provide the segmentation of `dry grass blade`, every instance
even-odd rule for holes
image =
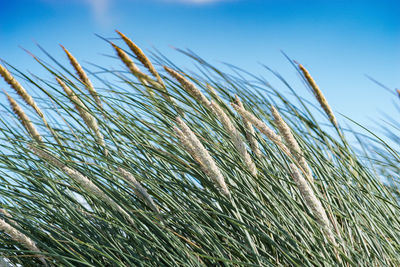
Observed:
[[[122,33],[117,30],[116,31],[128,46],[132,52],[136,55],[138,60],[144,65],[157,80],[159,84],[165,87],[163,81],[158,73],[155,69],[151,62],[148,58],[143,52],[135,43]]]
[[[92,83],[88,77],[86,73],[81,66],[74,56],[63,46],[61,45],[62,48],[66,54],[71,64],[74,68],[81,81],[86,87],[98,106],[98,107],[102,108],[102,104],[100,98],[95,89]]]
[[[205,148],[197,137],[190,129],[181,119],[182,118],[177,117],[176,122],[180,129],[182,133],[184,138],[187,139],[190,144],[191,145],[189,149],[195,154],[194,158],[199,160],[199,162],[202,166],[202,170],[206,173],[206,175],[214,181],[217,185],[224,195],[230,197],[230,193],[225,182],[225,180],[221,172],[217,166],[215,162],[209,153]],[[179,133],[177,130],[176,132],[179,138]]]
[[[308,71],[300,64],[298,64],[299,69],[301,70],[304,76],[311,87],[315,96],[323,109],[328,116],[329,119],[333,125],[337,128],[338,128],[338,124],[335,116],[325,97],[312,77]]]
[[[13,98],[6,92],[4,92],[6,95],[11,107],[13,111],[17,116],[21,123],[28,132],[32,137],[35,140],[39,143],[42,143],[43,140],[41,136],[34,125],[30,120],[29,118],[23,110]]]
[[[304,172],[308,180],[311,182],[313,181],[312,173],[310,168],[298,143],[294,137],[291,130],[284,120],[282,118],[279,113],[273,105],[271,107],[271,111],[278,129],[281,135],[285,141],[287,146],[291,152],[291,153],[297,161],[301,168]]]

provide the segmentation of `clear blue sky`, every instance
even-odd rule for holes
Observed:
[[[187,62],[169,47],[189,48],[213,63],[228,62],[259,74],[263,72],[258,63],[263,63],[280,72],[290,81],[295,81],[298,76],[281,54],[280,49],[307,67],[318,83],[336,112],[341,112],[365,124],[371,118],[379,118],[381,111],[394,114],[393,100],[398,100],[363,76],[367,74],[392,88],[400,87],[400,1],[378,0],[374,1],[328,0],[324,1],[288,0],[228,0],[224,1],[204,0],[0,0],[0,57],[22,69],[37,73],[40,68],[17,46],[22,46],[40,55],[33,42],[36,41],[57,57],[67,62],[58,44],[63,44],[81,61],[110,64],[109,60],[100,54],[113,52],[103,41],[95,37],[94,33],[107,37],[116,36],[113,30],[118,29],[130,37],[145,50],[155,47],[188,67]],[[304,88],[298,83],[300,93]],[[0,83],[0,87],[5,87],[4,83]]]

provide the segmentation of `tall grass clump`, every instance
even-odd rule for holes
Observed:
[[[62,47],[67,57],[57,59],[44,52],[48,58],[33,57],[48,74],[45,78],[22,72],[4,61],[0,67],[0,74],[9,86],[4,89],[0,118],[0,264],[14,266],[286,266],[400,266],[400,213],[398,183],[400,160],[397,148],[374,134],[362,134],[341,125],[316,82],[302,65],[290,60],[301,78],[312,91],[316,99],[299,96],[296,89],[275,72],[271,72],[281,83],[273,86],[264,79],[234,67],[226,72],[218,69],[192,53],[181,51],[194,60],[197,67],[195,72],[184,71],[160,54],[152,54],[152,60],[125,35],[116,31],[121,40],[109,41],[111,56],[117,67],[108,68],[93,64],[90,70],[81,66],[71,52]],[[388,138],[396,139],[392,131]]]

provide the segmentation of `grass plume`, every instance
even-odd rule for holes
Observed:
[[[157,80],[158,83],[163,87],[165,87],[164,83],[159,74],[156,70],[151,62],[141,49],[130,39],[122,33],[117,30],[116,31],[128,46],[132,52],[136,55],[138,59],[150,72]]]
[[[40,134],[34,125],[18,103],[6,92],[3,93],[5,93],[8,100],[13,111],[17,116],[21,123],[32,137],[35,140],[40,144],[43,140]]]
[[[93,64],[96,88],[102,88],[99,93],[83,94],[92,85],[76,59],[66,52],[77,71],[79,78],[46,52],[45,56],[58,63],[54,68],[38,55],[33,58],[48,74],[50,79],[14,69],[40,99],[37,104],[3,66],[0,71],[7,84],[20,95],[25,102],[17,103],[8,93],[2,96],[12,107],[0,106],[0,253],[7,263],[17,266],[41,266],[45,263],[54,266],[400,266],[400,199],[398,174],[400,170],[399,128],[394,117],[391,124],[395,127],[383,126],[385,136],[380,136],[367,128],[341,129],[339,136],[324,124],[319,122],[309,110],[312,105],[296,94],[299,90],[277,74],[280,83],[270,86],[267,80],[234,67],[222,70],[189,52],[179,50],[196,62],[196,69],[187,73],[160,54],[154,54],[153,63],[124,35],[117,32],[135,54],[132,58],[121,48],[113,44],[109,49],[119,57],[112,57],[116,65],[109,68]],[[51,131],[52,136],[35,130],[46,130],[40,120],[31,119],[23,111],[33,107]],[[318,88],[308,73],[300,69],[310,86]],[[100,110],[95,96],[105,104]],[[286,96],[287,85],[294,95]],[[326,102],[325,112],[333,114]],[[153,66],[165,66],[157,72]],[[152,90],[154,95],[145,94],[145,90]],[[126,75],[128,68],[134,75]]]
[[[102,104],[100,98],[91,81],[82,67],[77,60],[64,46],[60,45],[66,54],[71,64],[75,70],[80,80],[85,86],[95,101],[98,106],[98,107],[102,108]]]
[[[307,81],[311,87],[315,96],[322,108],[324,110],[332,124],[337,128],[338,128],[338,124],[335,116],[328,102],[320,89],[308,71],[303,65],[299,64],[298,65],[299,69],[300,69]]]

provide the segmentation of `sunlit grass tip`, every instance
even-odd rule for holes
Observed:
[[[11,107],[13,111],[17,116],[19,120],[24,127],[32,137],[35,140],[39,143],[43,141],[42,137],[36,128],[27,115],[22,108],[8,93],[4,91]]]
[[[308,71],[303,65],[299,64],[298,65],[299,69],[300,69],[307,81],[311,87],[316,98],[320,105],[327,115],[332,124],[337,128],[338,128],[338,124],[335,116],[329,104],[324,95]]]
[[[98,94],[93,85],[91,81],[82,67],[77,60],[64,46],[60,45],[66,54],[71,64],[74,68],[81,82],[85,85],[91,96],[92,96],[99,108],[102,108],[102,103]]]

